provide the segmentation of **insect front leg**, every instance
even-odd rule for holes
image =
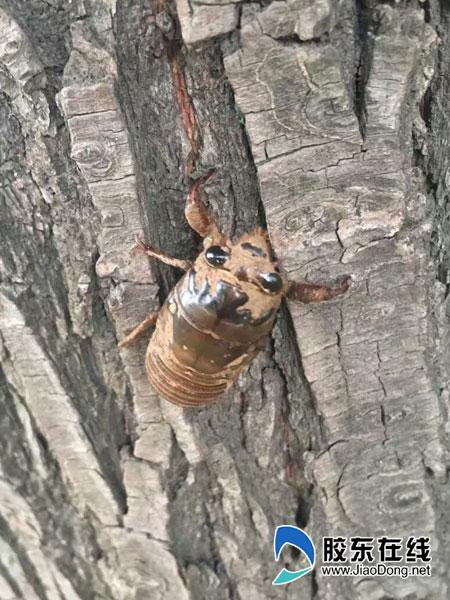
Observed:
[[[305,303],[315,303],[329,300],[343,294],[348,290],[351,279],[350,276],[346,276],[338,287],[333,287],[305,282],[301,282],[289,281],[286,296],[287,298]]]
[[[189,261],[170,257],[158,250],[149,245],[145,244],[143,241],[136,237],[136,244],[134,250],[136,252],[140,252],[150,257],[155,258],[160,261],[171,266],[179,268],[186,271],[190,269],[193,264]]]
[[[188,195],[185,210],[185,216],[191,228],[203,238],[210,237],[215,241],[221,240],[222,236],[212,216],[203,203],[201,198],[201,194],[203,186],[213,173],[211,172],[197,180],[191,185]]]
[[[156,311],[151,313],[124,338],[120,342],[118,345],[119,348],[127,347],[136,342],[136,340],[144,334],[151,327],[155,324],[158,317],[159,311]]]

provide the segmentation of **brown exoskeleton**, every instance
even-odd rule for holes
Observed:
[[[200,182],[191,189],[186,208],[186,217],[189,224],[203,239],[203,250],[193,263],[169,257],[137,240],[137,248],[142,252],[167,264],[184,269],[186,273],[173,289],[159,312],[151,314],[119,343],[120,347],[127,346],[154,324],[155,330],[150,340],[146,355],[146,367],[149,380],[161,397],[181,406],[202,406],[216,399],[228,389],[236,379],[243,367],[250,363],[263,346],[264,339],[271,330],[283,297],[304,302],[321,302],[343,294],[348,289],[350,277],[345,278],[337,288],[303,282],[289,281],[278,269],[272,258],[267,234],[262,228],[244,235],[234,242],[222,234],[198,197]]]

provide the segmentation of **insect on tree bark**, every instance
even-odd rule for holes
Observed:
[[[151,313],[120,342],[119,347],[128,347],[152,326],[157,325],[146,352],[146,369],[150,382],[163,398],[181,406],[203,406],[218,398],[235,382],[242,369],[249,364],[262,349],[266,338],[272,328],[283,297],[291,298],[305,303],[329,300],[347,291],[350,278],[346,277],[339,286],[334,288],[310,283],[290,281],[279,272],[271,257],[271,250],[266,231],[259,229],[242,236],[234,243],[220,232],[215,222],[203,206],[197,194],[194,200],[189,196],[185,214],[190,225],[204,240],[204,250],[193,263],[169,257],[137,240],[136,249],[150,257],[188,272],[169,295],[161,311]]]
[[[133,0],[0,0],[0,599],[207,600],[316,599],[447,598],[450,560],[447,415],[449,371],[448,268],[449,257],[448,170],[449,11],[445,1],[408,2],[279,0],[261,3],[176,0],[176,4]],[[206,273],[220,273],[221,267],[206,267],[207,252],[217,264],[260,226],[267,231],[283,277],[330,286],[351,275],[349,291],[330,302],[302,304],[288,299],[281,307],[260,351],[221,400],[198,410],[185,410],[161,400],[145,375],[146,335],[118,350],[118,342],[160,307],[189,283],[175,267],[130,251],[137,236],[166,257],[178,256],[177,268],[203,263]],[[319,566],[300,581],[276,590],[271,583],[280,568],[272,553],[275,527],[288,523],[305,529],[319,548],[322,536],[430,536],[433,554],[431,578],[322,577]],[[195,212],[199,198],[207,209],[193,228],[201,231],[210,213],[227,239],[198,251],[199,239],[185,219],[186,197]],[[288,553],[282,559],[291,570],[299,567],[299,558]],[[256,276],[252,256],[245,276]]]

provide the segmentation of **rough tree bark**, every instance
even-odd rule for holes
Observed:
[[[450,557],[447,417],[449,368],[448,275],[450,236],[448,201],[448,105],[450,73],[449,8],[444,1],[288,0],[254,3],[225,0],[209,2],[121,0],[0,0],[0,446],[0,600],[112,599],[193,600],[446,598]],[[160,303],[179,273],[128,255],[136,232],[167,253],[192,258],[198,243],[182,217],[189,181],[215,169],[204,197],[233,235],[266,223],[277,257],[289,274],[327,283],[349,273],[354,281],[346,298],[316,307],[286,305],[264,352],[224,400],[205,410],[184,411],[159,400],[149,387],[143,369],[145,341],[119,354],[116,340]],[[321,578],[319,572],[281,590],[270,585],[280,566],[273,561],[272,538],[276,525],[296,522],[319,540],[322,535],[430,535],[433,546],[432,578]],[[174,88],[176,70],[195,111],[200,143],[194,171],[186,172],[192,153]],[[293,569],[297,558],[285,556]]]

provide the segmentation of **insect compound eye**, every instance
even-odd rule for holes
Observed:
[[[229,251],[220,246],[211,246],[206,250],[205,255],[207,261],[211,266],[215,267],[219,267],[225,264],[229,258],[230,254]]]
[[[274,272],[270,272],[268,273],[263,273],[259,276],[259,280],[261,284],[264,289],[271,293],[277,293],[281,291],[283,284],[282,278],[278,273]]]

